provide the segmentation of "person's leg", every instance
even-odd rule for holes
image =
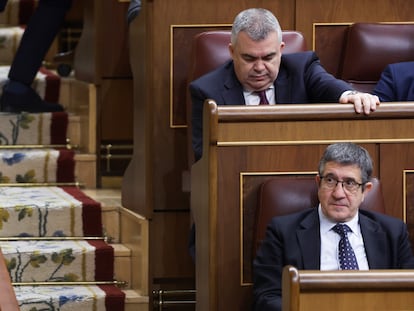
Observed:
[[[0,12],[3,12],[4,11],[7,4],[8,0],[0,0]]]
[[[9,76],[9,80],[4,87],[2,97],[0,98],[1,110],[8,112],[20,112],[22,111],[35,112],[60,111],[64,109],[58,104],[44,102],[36,92],[31,87],[34,79],[48,50],[57,34],[72,3],[72,0],[40,0],[37,8],[30,19],[21,40],[10,68]]]

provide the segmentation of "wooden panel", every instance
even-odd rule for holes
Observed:
[[[112,0],[106,1],[93,0],[84,2],[84,9],[83,30],[75,52],[74,68],[76,78],[83,81],[99,84],[102,78],[115,77],[131,77],[131,71],[129,62],[128,43],[128,35],[126,19],[126,13],[128,6],[128,2]]]
[[[346,43],[346,36],[348,32],[349,24],[327,24],[324,23],[320,24],[314,24],[313,33],[313,50],[316,52],[320,59],[321,63],[328,72],[339,78],[341,74],[342,61]]]
[[[404,215],[402,207],[404,206],[405,198],[403,197],[405,188],[403,184],[405,170],[410,169],[414,167],[414,148],[413,144],[392,143],[390,144],[382,144],[380,147],[381,160],[380,165],[381,182],[384,188],[385,192],[384,202],[387,209],[388,213],[402,219]]]
[[[409,170],[404,170],[403,175],[403,197],[404,201],[403,218],[406,222],[410,236],[410,241],[414,241],[414,169],[407,169]],[[411,244],[414,250],[414,243]]]
[[[230,306],[238,310],[245,310],[251,303],[251,271],[248,266],[252,264],[251,241],[251,221],[245,220],[242,216],[253,217],[256,202],[255,197],[259,184],[273,174],[287,173],[294,174],[302,174],[316,171],[320,157],[328,144],[340,141],[351,141],[359,144],[367,149],[374,161],[374,176],[381,178],[385,200],[386,213],[401,218],[404,202],[402,195],[402,170],[411,166],[409,160],[414,154],[414,133],[413,129],[414,103],[398,103],[382,104],[376,112],[368,117],[354,114],[352,105],[318,105],[258,107],[244,108],[217,106],[213,103],[205,107],[203,158],[192,167],[192,199],[191,203],[196,223],[197,310],[228,310]]]
[[[341,311],[352,310],[412,310],[414,307],[414,298],[413,294],[414,286],[414,270],[408,270],[401,271],[395,270],[346,271],[310,271],[298,270],[291,266],[286,266],[283,272],[283,285],[282,289],[283,295],[283,310],[295,311],[332,310],[332,306],[335,306],[335,310]]]
[[[159,212],[154,218],[150,233],[151,235],[150,239],[152,255],[150,258],[154,275],[164,278],[177,278],[177,276],[182,279],[193,277],[194,269],[194,264],[190,256],[188,245],[188,240],[190,229],[190,218],[188,214],[183,212],[177,213]],[[174,236],[170,235],[174,231]]]
[[[101,141],[132,141],[133,125],[133,100],[131,91],[132,87],[132,79],[104,79],[99,90],[99,100],[100,104],[99,108],[100,114],[99,118],[102,125],[100,136]]]

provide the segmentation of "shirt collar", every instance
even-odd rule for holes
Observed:
[[[332,229],[332,227],[336,225],[338,223],[332,221],[325,216],[322,211],[321,204],[319,204],[318,209],[319,218],[320,222],[320,230],[321,234],[325,234]],[[353,233],[358,235],[360,234],[359,223],[359,213],[357,213],[354,218],[347,222],[342,223],[347,225],[349,226]]]

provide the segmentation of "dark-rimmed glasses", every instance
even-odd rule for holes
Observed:
[[[342,181],[335,178],[331,176],[321,176],[321,187],[328,190],[332,190],[336,188],[339,182],[340,183],[341,183],[343,190],[344,190],[350,193],[355,193],[360,187],[364,185],[363,183],[359,183],[355,181],[355,180],[351,178],[342,180]]]

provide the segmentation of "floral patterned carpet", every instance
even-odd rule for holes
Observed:
[[[10,187],[2,186],[0,190],[0,246],[12,281],[15,285],[16,296],[21,310],[33,311],[48,310],[75,310],[80,311],[123,310],[125,297],[122,291],[113,285],[99,285],[99,281],[106,283],[114,280],[114,249],[103,238],[100,204],[87,196],[77,187]],[[59,287],[58,282],[64,282]],[[93,282],[98,282],[95,286]]]
[[[0,245],[14,288],[21,311],[60,310],[93,311],[124,311],[125,294],[114,285],[110,284],[114,277],[114,249],[103,238],[103,233],[100,204],[87,196],[77,187],[68,187],[67,183],[76,182],[74,152],[66,148],[67,138],[68,114],[63,112],[37,114],[23,113],[18,114],[0,113]],[[9,69],[24,29],[21,25],[26,24],[36,6],[37,0],[9,0],[5,9],[0,16],[0,94],[8,75]],[[32,87],[46,102],[59,102],[60,90],[60,77],[42,66],[37,75]],[[58,186],[43,186],[47,183]]]
[[[21,311],[58,310],[97,311],[123,311],[125,302],[125,295],[119,288],[112,284],[114,280],[114,249],[103,239],[103,233],[100,204],[86,195],[77,187],[66,185],[75,182],[75,151],[65,148],[68,114],[59,112],[36,114],[25,113],[17,114],[0,113],[0,244]],[[44,186],[47,182],[56,186]]]

